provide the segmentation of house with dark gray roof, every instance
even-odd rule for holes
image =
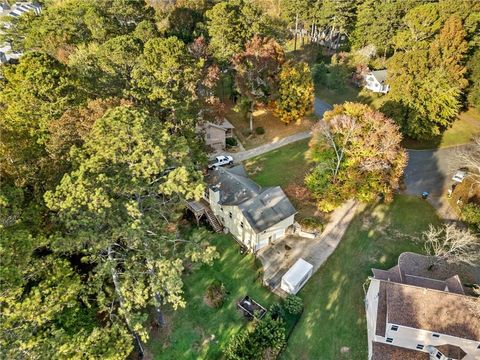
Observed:
[[[288,198],[279,186],[262,188],[247,176],[244,167],[240,165],[230,168],[220,167],[210,171],[206,179],[208,186],[204,201],[208,202],[209,207],[222,226],[226,229],[242,244],[251,251],[256,251],[276,240],[285,236],[288,228],[293,225],[296,210]]]
[[[383,69],[385,70],[369,71],[365,77],[365,87],[371,91],[378,93],[384,93],[384,94],[388,93],[390,86],[386,83],[387,77],[387,70]]]
[[[372,269],[373,274],[371,278],[365,301],[368,335],[369,360],[421,359],[430,360],[469,360],[480,359],[480,321],[473,309],[475,298],[466,295],[459,277],[448,273],[448,271],[439,271],[431,268],[433,258],[413,253],[402,253],[399,258],[397,265],[387,270]]]

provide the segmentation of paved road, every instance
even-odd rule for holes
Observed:
[[[462,166],[455,157],[460,148],[468,147],[469,145],[433,150],[408,150],[409,159],[405,172],[406,193],[420,196],[423,191],[430,192],[429,201],[438,211],[441,217],[448,220],[456,220],[455,214],[449,205],[446,197],[447,191],[453,183],[451,179],[455,171]]]
[[[232,153],[229,155],[233,156],[235,162],[240,162],[254,157],[282,147],[286,145],[300,140],[307,139],[311,137],[311,131],[306,131],[298,133],[292,135],[267,144],[262,145],[258,147],[248,150],[236,153]]]
[[[332,109],[333,108],[331,105],[316,97],[315,96],[314,105],[314,111],[315,115],[320,116],[318,117],[323,117],[323,114],[327,111]]]

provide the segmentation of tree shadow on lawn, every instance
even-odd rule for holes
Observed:
[[[392,204],[381,204],[368,206],[354,218],[341,242],[333,254],[310,280],[299,295],[304,299],[305,307],[302,318],[292,334],[282,359],[363,359],[367,357],[367,343],[363,285],[371,272],[371,268],[387,269],[395,265],[400,254],[406,251],[423,252],[423,247],[420,241],[414,239],[419,238],[421,232],[427,229],[430,223],[438,224],[438,220],[433,209],[429,204],[414,197],[397,196]],[[411,221],[414,216],[415,222]]]
[[[164,311],[171,317],[171,333],[165,333],[166,340],[162,342],[157,339],[152,338],[148,345],[154,359],[210,359],[221,358],[222,348],[232,336],[249,324],[237,310],[236,302],[247,294],[267,308],[274,302],[278,300],[276,296],[263,287],[257,271],[257,266],[252,255],[240,253],[240,248],[231,236],[223,234],[214,234],[211,243],[216,246],[220,256],[211,266],[203,265],[198,267],[184,278],[184,297],[187,303],[186,308],[175,310],[168,308]],[[228,292],[223,305],[219,308],[212,308],[205,304],[204,299],[207,287],[216,280],[224,284]]]

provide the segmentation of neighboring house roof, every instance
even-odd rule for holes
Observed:
[[[220,122],[219,124],[211,122],[207,122],[201,125],[198,125],[197,127],[197,131],[204,129],[208,127],[213,127],[226,131],[230,129],[234,129],[234,127],[225,117],[221,124]]]
[[[387,76],[387,70],[375,70],[377,71],[372,71],[368,74],[374,76],[379,83],[383,85],[385,83]]]
[[[431,265],[434,259],[430,256],[426,256],[410,252],[405,252],[399,256],[397,265],[388,270],[371,269],[375,279],[384,280],[401,283],[443,291],[447,291],[459,294],[465,294],[464,290],[459,277],[450,270],[451,265],[444,263],[438,263],[432,269]]]
[[[210,172],[206,179],[211,188],[219,191],[219,205],[237,205],[251,226],[256,232],[260,232],[295,214],[296,210],[293,206],[288,198],[280,187],[274,187],[262,188],[248,177],[242,165],[231,168],[219,168]]]
[[[480,323],[473,321],[475,315],[472,310],[472,298],[468,296],[403,284],[389,282],[386,287],[387,319],[389,323],[430,331],[476,341],[480,341]]]
[[[372,342],[372,347],[373,359],[378,360],[402,360],[406,359],[411,360],[429,360],[430,358],[429,353],[417,351],[399,347],[393,345],[382,343],[376,342]]]

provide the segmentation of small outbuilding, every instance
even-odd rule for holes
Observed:
[[[300,257],[295,263],[283,276],[281,282],[281,289],[287,293],[295,295],[305,284],[312,275],[313,273],[313,265],[304,260]]]

